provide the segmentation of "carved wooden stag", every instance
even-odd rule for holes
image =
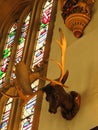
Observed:
[[[68,120],[70,120],[75,116],[79,109],[80,105],[80,96],[77,92],[73,91],[72,91],[69,93],[67,93],[64,89],[64,88],[57,84],[53,84],[51,83],[49,84],[43,88],[43,90],[46,94],[46,99],[49,103],[49,111],[50,113],[54,113],[54,115],[57,111],[57,110],[59,106],[61,108],[61,112],[62,116]],[[61,83],[64,84],[68,75],[68,71],[67,71],[62,80]]]
[[[61,39],[60,42],[58,40],[57,42],[59,45],[62,51],[61,52],[61,64],[54,60],[51,61],[53,61],[59,66],[61,70],[61,74],[59,78],[55,80],[52,80],[44,77],[40,77],[39,73],[33,73],[29,74],[29,73],[26,66],[23,61],[16,65],[16,78],[13,85],[14,85],[17,91],[20,98],[23,99],[23,105],[24,105],[32,98],[37,94],[40,92],[42,92],[46,93],[46,99],[49,103],[49,112],[52,113],[56,113],[59,106],[61,109],[61,113],[64,118],[68,120],[70,120],[75,116],[79,109],[80,105],[80,96],[77,92],[73,91],[72,91],[69,93],[67,93],[63,87],[67,88],[65,87],[68,87],[64,85],[64,84],[68,77],[68,72],[67,70],[65,74],[64,68],[65,60],[66,42],[64,35],[61,29],[59,29]],[[47,80],[51,82],[50,83],[44,87],[43,87],[37,91],[33,92],[31,88],[31,83],[35,81],[34,80],[38,79],[38,78],[43,80]],[[8,97],[10,97],[14,98],[14,96],[12,96],[2,93]]]
[[[64,84],[68,77],[68,72],[67,70],[65,74],[64,72],[64,68],[65,58],[66,45],[66,41],[61,29],[58,31],[60,32],[61,42],[56,41],[58,42],[56,43],[59,43],[59,47],[60,46],[62,51],[61,52],[61,64],[56,61],[55,61],[59,66],[61,69],[61,73],[60,77],[56,80],[50,80],[46,78],[47,80],[52,81],[49,84],[42,88],[42,91],[46,93],[46,99],[49,103],[49,112],[52,113],[56,113],[59,106],[61,109],[61,113],[64,118],[68,120],[70,120],[75,116],[79,109],[80,105],[80,96],[77,92],[73,91],[72,91],[69,93],[67,93],[63,87],[68,87],[64,85]]]

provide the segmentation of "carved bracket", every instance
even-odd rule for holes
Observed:
[[[80,38],[83,34],[83,32],[85,28],[91,19],[92,13],[92,8],[95,2],[95,0],[62,0],[61,4],[62,6],[61,5],[62,9],[61,7],[62,14],[61,14],[63,18],[65,24],[73,33],[75,37]]]

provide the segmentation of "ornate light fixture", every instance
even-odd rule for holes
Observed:
[[[75,37],[80,38],[83,34],[83,32],[85,28],[91,19],[92,13],[92,8],[95,2],[95,0],[61,0],[61,6],[62,14],[61,14],[63,18],[65,24],[73,33]]]

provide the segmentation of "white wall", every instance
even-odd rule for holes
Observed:
[[[58,39],[59,36],[58,29],[60,27],[62,28],[65,34],[67,41],[67,46],[68,44],[66,55],[66,61],[65,68],[69,70],[69,75],[68,79],[66,83],[69,87],[66,91],[75,90],[80,93],[81,97],[81,104],[80,109],[76,116],[70,121],[68,121],[61,117],[60,110],[59,108],[57,114],[50,114],[48,111],[48,101],[47,103],[44,96],[42,107],[39,125],[39,130],[88,130],[98,125],[98,7],[98,1],[96,0],[96,2],[94,8],[95,11],[91,21],[86,28],[84,32],[84,36],[79,39],[75,38],[72,33],[65,26],[61,17],[59,9],[58,12],[57,18],[56,20],[54,33],[50,57],[55,58],[60,61],[60,51],[59,47],[55,43],[55,39]],[[60,72],[58,66],[51,62],[49,64],[47,77],[54,79],[58,77]]]

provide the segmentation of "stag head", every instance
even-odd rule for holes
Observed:
[[[64,118],[68,120],[70,120],[75,116],[79,109],[80,105],[80,96],[77,92],[73,91],[69,92],[71,93],[67,93],[63,87],[67,88],[65,87],[68,87],[64,85],[64,84],[68,77],[69,72],[67,70],[65,74],[65,71],[64,67],[65,65],[65,61],[66,45],[66,40],[63,33],[61,29],[59,29],[60,37],[60,43],[58,40],[57,42],[60,47],[61,51],[61,63],[60,63],[53,59],[51,60],[53,61],[60,67],[61,71],[60,77],[56,80],[52,80],[47,78],[44,78],[49,81],[50,81],[50,83],[44,87],[43,86],[42,91],[46,93],[46,99],[49,103],[49,112],[52,113],[56,113],[59,106],[61,109],[61,113]]]
[[[63,87],[60,86],[62,85],[52,83],[51,81],[49,84],[42,88],[42,91],[46,93],[46,101],[50,102],[49,103],[49,112],[52,113],[56,113],[57,112],[57,108],[61,106],[61,102],[63,99],[62,98],[62,94],[65,95],[65,91]],[[61,81],[62,84],[64,85],[64,84],[67,79],[68,75],[68,71],[67,70],[62,80]]]

